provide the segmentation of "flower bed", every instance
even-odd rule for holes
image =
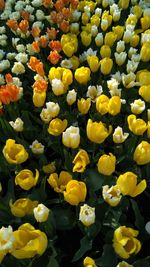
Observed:
[[[150,213],[147,207],[150,199],[149,177],[150,171],[150,32],[150,0],[121,0],[117,1],[111,0],[82,1],[76,0],[36,0],[30,1],[0,0],[0,136],[0,262],[2,267],[33,267],[37,266],[48,267],[68,266],[103,267],[146,267],[150,266],[149,248],[150,244]]]

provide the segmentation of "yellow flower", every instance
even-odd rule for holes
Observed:
[[[77,205],[81,202],[84,202],[86,197],[87,192],[86,185],[84,182],[79,182],[76,180],[72,180],[68,182],[66,187],[66,191],[64,191],[64,198],[69,204],[73,205]]]
[[[46,98],[46,92],[44,91],[39,90],[38,88],[34,88],[33,93],[33,103],[35,107],[42,107],[44,105]]]
[[[112,126],[109,126],[109,129],[106,128],[105,124],[104,124],[101,122],[94,122],[90,119],[89,118],[87,125],[87,135],[90,141],[92,141],[92,142],[100,144],[104,142],[104,140],[108,137],[112,130]]]
[[[17,200],[16,200],[13,204],[11,199],[9,203],[11,211],[11,212],[14,216],[19,217],[24,217],[26,215],[31,214],[33,213],[33,209],[38,205],[38,201],[33,201],[27,198],[21,198]]]
[[[90,257],[86,257],[83,262],[84,267],[97,267],[97,266],[94,260]]]
[[[123,132],[122,128],[118,126],[119,127],[115,128],[113,135],[113,141],[116,143],[122,143],[126,140],[129,135],[129,133],[123,133]]]
[[[69,86],[73,81],[73,75],[71,70],[64,68],[63,67],[62,74],[62,82],[65,87]]]
[[[15,178],[15,184],[20,186],[21,188],[25,190],[29,190],[33,187],[36,186],[37,183],[39,178],[39,172],[36,168],[36,171],[35,178],[33,172],[28,169],[24,169],[18,173]]]
[[[150,90],[150,85],[144,85],[140,87],[139,90],[139,95],[142,96],[145,101],[150,103],[150,92],[149,94]]]
[[[102,94],[101,95],[97,97],[96,102],[96,110],[102,115],[106,114],[108,111],[108,107],[109,99],[106,95]]]
[[[117,37],[116,38],[117,41],[121,39],[123,35],[124,31],[124,26],[116,25],[118,26],[112,27],[113,31]]]
[[[108,13],[110,12],[105,10],[102,15],[101,20],[101,27],[102,31],[106,31],[111,24],[112,22],[112,16]]]
[[[14,243],[14,248],[12,252],[11,253],[15,258],[19,259],[23,259],[32,258],[36,255],[42,255],[45,251],[47,247],[48,243],[47,237],[45,233],[39,230],[36,230],[31,224],[27,223],[23,224],[17,229],[19,230],[14,231],[15,242]]]
[[[118,186],[117,185],[109,187],[110,186],[106,185],[104,186],[103,187],[102,194],[103,198],[109,205],[113,207],[117,206],[120,202],[122,195],[121,197],[121,193]]]
[[[140,39],[139,35],[135,34],[131,37],[130,44],[132,47],[137,47],[137,46],[139,43]]]
[[[131,109],[132,113],[136,114],[137,115],[142,113],[145,109],[145,102],[140,99],[136,99],[138,100],[134,100],[134,102],[129,105],[131,105]]]
[[[38,206],[33,209],[34,216],[37,222],[44,222],[48,220],[49,213],[50,211],[46,206],[41,203],[42,204],[38,204]]]
[[[71,84],[73,80],[73,78],[72,71],[66,68],[63,68],[59,67],[57,68],[54,67],[50,68],[50,69],[48,77],[49,78],[51,85],[53,80],[54,82],[55,78],[57,81],[60,80],[64,86],[65,88]]]
[[[99,61],[98,57],[93,55],[94,56],[87,56],[87,61],[92,72],[96,72],[98,69],[100,64]]]
[[[107,32],[104,39],[104,44],[110,47],[112,47],[114,43],[115,42],[117,37],[115,33],[113,32]]]
[[[43,166],[43,168],[42,168],[44,173],[49,174],[50,173],[54,173],[56,169],[55,162],[56,161],[52,162],[48,164]]]
[[[116,183],[118,187],[123,195],[128,195],[132,197],[135,197],[140,194],[144,191],[147,185],[146,184],[146,180],[142,180],[137,186],[137,175],[132,172],[127,172],[119,176]]]
[[[87,13],[83,12],[82,15],[82,24],[85,25],[88,23],[89,19],[89,17]]]
[[[82,44],[87,47],[88,46],[90,45],[92,40],[92,36],[91,33],[86,32],[88,31],[82,31],[80,35],[81,37]]]
[[[147,128],[147,137],[150,138],[150,121],[148,121]]]
[[[75,79],[76,79],[78,83],[82,84],[86,84],[91,78],[90,75],[91,73],[90,68],[82,66],[82,67],[79,68],[75,70]]]
[[[119,0],[119,3],[118,4],[121,9],[127,9],[129,5],[129,0]]]
[[[58,118],[56,118],[51,121],[50,122],[48,129],[48,133],[55,136],[59,136],[66,128],[68,123],[66,119],[62,120]]]
[[[134,152],[133,159],[138,165],[143,165],[149,163],[150,163],[150,144],[146,141],[142,141],[136,148]]]
[[[63,132],[62,136],[62,140],[63,144],[67,147],[72,148],[74,149],[78,147],[80,143],[80,136],[79,129],[78,127],[70,126],[71,127],[67,128],[65,132]]]
[[[145,16],[140,19],[142,29],[145,30],[149,29],[150,25],[150,16],[148,15]]]
[[[124,261],[120,262],[116,267],[133,267],[135,266],[131,265]]]
[[[23,145],[19,144],[17,144],[16,145],[15,140],[11,139],[7,139],[6,143],[3,149],[3,154],[8,163],[13,164],[20,164],[24,162],[28,159],[28,154]]]
[[[67,55],[69,57],[71,57],[76,51],[77,53],[78,45],[78,40],[76,34],[70,33],[66,33],[68,34],[63,34],[61,38],[61,41],[62,49],[66,56]]]
[[[59,193],[63,193],[63,192],[66,188],[67,183],[72,180],[72,176],[67,172],[65,171],[61,171],[58,178],[58,174],[56,173],[52,173],[47,180],[48,182],[54,190],[55,191]]]
[[[79,220],[87,227],[88,227],[93,224],[95,223],[95,208],[93,208],[89,206],[86,204],[84,204],[84,205],[80,207]]]
[[[72,56],[70,59],[72,65],[72,69],[75,70],[79,67],[80,63],[79,58],[76,56]]]
[[[92,15],[92,17],[90,19],[91,25],[94,25],[98,27],[100,23],[100,19],[98,15],[96,14]]]
[[[150,43],[148,42],[147,42],[143,44],[141,48],[140,54],[141,58],[142,61],[147,62],[150,60]]]
[[[87,166],[90,162],[88,154],[85,150],[81,149],[80,149],[78,153],[76,155],[73,161],[73,165],[74,163],[75,165],[73,168],[73,172],[84,172],[84,171],[86,167],[86,164]]]
[[[110,58],[111,54],[111,48],[107,45],[103,45],[100,49],[100,54],[102,58],[106,58],[104,57]]]
[[[141,244],[139,240],[135,238],[138,236],[139,233],[140,232],[129,227],[123,226],[121,226],[114,231],[113,243],[113,247],[115,251],[121,258],[128,259],[132,254],[136,254],[140,251],[141,247]]]
[[[108,57],[104,58],[100,61],[101,70],[102,74],[107,75],[111,72],[113,66],[113,62],[111,58],[106,58]]]
[[[134,114],[130,114],[132,115],[129,115],[127,119],[128,125],[129,128],[131,132],[132,132],[136,135],[143,135],[143,134],[147,129],[147,125],[144,120],[140,119],[136,119],[136,116]]]
[[[118,115],[116,114],[120,113],[121,107],[121,101],[119,96],[113,96],[109,101],[108,106],[108,110],[109,114],[111,114],[113,116]]]
[[[101,173],[105,175],[109,175],[108,176],[112,174],[115,170],[116,162],[116,157],[111,153],[108,154],[110,155],[105,154],[103,155],[99,158],[97,166],[98,168],[99,173]]]
[[[137,79],[139,82],[141,86],[145,86],[150,85],[150,71],[146,70],[141,71],[137,72]]]
[[[86,99],[82,98],[79,100],[78,98],[77,104],[79,112],[81,112],[83,114],[87,114],[90,108],[91,104],[91,99],[89,98]]]

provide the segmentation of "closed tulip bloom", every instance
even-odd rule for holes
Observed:
[[[122,143],[126,140],[129,135],[129,133],[123,133],[123,129],[119,126],[116,128],[115,129],[113,135],[113,141],[116,143]]]
[[[33,187],[36,186],[37,183],[39,178],[39,172],[36,168],[36,172],[35,177],[32,171],[28,169],[24,169],[18,173],[15,178],[15,184],[20,186],[21,188],[25,190],[29,190]]]
[[[45,251],[47,247],[48,243],[48,241],[47,237],[45,233],[39,230],[37,230],[29,223],[24,223],[26,224],[22,224],[18,229],[19,230],[14,231],[15,242],[14,243],[14,248],[12,252],[11,253],[15,258],[20,259],[27,259],[32,258],[37,255],[42,255]]]
[[[17,199],[13,204],[11,199],[9,203],[9,204],[11,211],[12,214],[16,217],[20,217],[20,218],[33,213],[33,209],[38,205],[38,201],[33,201],[28,198],[19,198],[21,199]]]
[[[38,204],[38,206],[33,209],[33,213],[36,220],[36,221],[42,223],[40,222],[44,222],[48,220],[49,213],[50,211],[46,206],[42,204]]]
[[[150,85],[144,85],[140,87],[139,90],[139,95],[143,97],[142,98],[147,102],[150,103],[150,92],[149,94],[150,90]]]
[[[95,143],[99,143],[97,144],[103,143],[105,139],[109,136],[112,130],[112,126],[109,126],[108,130],[105,125],[101,122],[94,122],[90,119],[89,118],[87,125],[87,130],[86,128],[88,139],[89,137],[89,140]]]
[[[93,208],[89,206],[86,204],[84,204],[84,205],[80,207],[79,220],[87,227],[88,227],[93,224],[95,223],[95,208]]]
[[[113,62],[111,58],[106,58],[108,57],[104,58],[100,61],[100,69],[102,73],[102,74],[106,75],[110,74],[111,71],[113,66]]]
[[[23,131],[23,127],[24,123],[21,118],[18,117],[15,121],[9,121],[9,123],[16,132],[22,132]]]
[[[33,93],[33,103],[35,107],[42,107],[44,105],[46,98],[46,92],[44,91],[39,90],[38,88],[34,88]]]
[[[108,109],[109,115],[110,113],[113,117],[114,116],[120,113],[121,107],[121,100],[119,96],[113,96],[109,101],[108,105]]]
[[[138,165],[143,165],[149,163],[150,163],[150,144],[146,141],[142,141],[136,148],[134,152],[133,159]]]
[[[80,149],[78,153],[76,155],[73,161],[73,164],[75,164],[73,168],[73,172],[84,172],[84,171],[86,167],[90,162],[89,156],[87,152],[85,150],[81,149]]]
[[[6,143],[3,149],[3,154],[8,163],[13,164],[20,164],[24,162],[28,159],[28,154],[23,145],[19,144],[17,144],[16,145],[15,140],[11,139],[7,139]]]
[[[82,31],[80,35],[81,37],[81,41],[83,45],[87,47],[91,44],[92,38],[92,37],[91,33],[85,32],[87,31]]]
[[[140,232],[129,227],[123,226],[121,226],[114,231],[113,242],[113,247],[115,251],[120,257],[124,259],[128,259],[131,256],[138,253],[139,252],[141,248],[141,244],[139,240],[135,237],[137,237],[139,233]]]
[[[149,29],[150,25],[150,16],[148,15],[146,15],[140,19],[142,29],[145,30]]]
[[[68,104],[68,105],[72,106],[71,105],[76,102],[77,94],[77,93],[74,89],[69,91],[68,91],[67,95],[66,100]]]
[[[112,47],[114,43],[115,42],[117,37],[115,33],[113,32],[107,32],[104,39],[104,44],[110,46],[108,47]]]
[[[75,70],[75,78],[79,84],[85,84],[91,79],[90,75],[91,73],[90,68],[82,66],[82,67],[79,68]]]
[[[124,31],[124,26],[116,25],[118,26],[112,27],[113,31],[116,35],[117,36],[116,39],[117,41],[121,39],[123,35]]]
[[[87,56],[87,61],[92,72],[96,72],[99,68],[100,62],[99,64],[99,60],[97,56]]]
[[[49,114],[51,117],[52,118],[53,118],[57,117],[60,111],[60,107],[58,103],[52,102],[51,101],[46,103],[47,110]]]
[[[54,173],[56,170],[55,161],[54,161],[50,163],[48,163],[48,164],[43,166],[42,168],[43,172],[47,174],[52,173]]]
[[[86,257],[83,262],[84,267],[97,267],[97,266],[94,260],[90,257]]]
[[[14,236],[12,227],[9,225],[7,228],[3,226],[0,229],[0,241],[1,245],[0,258],[0,263],[2,262],[7,253],[11,253],[11,252],[13,249],[15,238]]]
[[[111,48],[107,45],[103,45],[100,49],[100,54],[102,58],[106,58],[104,57],[110,58],[111,54]]]
[[[58,136],[63,132],[64,132],[66,128],[68,123],[66,119],[62,120],[58,118],[54,118],[56,119],[51,120],[49,124],[48,131],[48,133],[54,136]]]
[[[147,129],[147,125],[144,120],[140,119],[136,119],[136,116],[134,114],[130,114],[132,115],[129,115],[127,119],[128,125],[129,128],[131,132],[132,132],[136,135],[143,135],[143,134]]]
[[[74,149],[78,147],[80,143],[80,138],[79,127],[69,126],[71,127],[67,128],[65,132],[63,132],[62,136],[62,140],[63,144],[67,147],[72,148]]]
[[[101,115],[105,115],[108,111],[108,107],[109,99],[106,95],[102,94],[101,95],[97,97],[96,102],[96,109]]]
[[[131,105],[131,109],[132,113],[136,114],[137,115],[142,113],[145,109],[145,102],[140,99],[136,99],[138,100],[134,100],[134,102],[129,105]]]
[[[142,180],[137,186],[137,175],[132,172],[127,172],[125,173],[120,175],[118,178],[116,183],[118,187],[123,195],[128,195],[132,197],[135,197],[143,192],[146,188],[147,184],[146,185],[146,180]]]
[[[107,185],[103,186],[102,194],[103,198],[105,201],[106,202],[111,206],[114,207],[118,205],[120,203],[121,199],[122,195],[121,197],[121,192],[118,186],[117,185],[109,187],[110,186]]]
[[[116,157],[111,153],[108,154],[110,155],[105,154],[103,155],[99,158],[97,166],[98,168],[99,173],[106,175],[108,175],[108,176],[112,174],[115,170],[116,162]]]
[[[141,60],[144,62],[148,62],[150,59],[150,44],[147,42],[143,44],[140,52]]]
[[[91,99],[89,98],[86,99],[82,98],[79,100],[78,98],[77,104],[79,112],[80,112],[85,115],[86,114],[87,114],[90,108],[91,104]]]
[[[137,75],[137,80],[138,80],[141,86],[146,86],[150,85],[150,71],[146,70],[141,71],[137,72],[136,77]]]
[[[72,180],[68,182],[66,187],[66,191],[64,191],[64,196],[65,202],[66,200],[69,204],[77,206],[80,202],[84,202],[86,197],[87,192],[86,185],[84,182],[80,182],[76,180]]]
[[[65,191],[67,183],[72,180],[72,175],[65,171],[61,171],[59,175],[59,177],[57,173],[52,173],[47,180],[50,185],[54,190],[55,191],[59,193],[63,193]]]
[[[119,0],[119,7],[122,9],[127,9],[129,5],[129,0]]]

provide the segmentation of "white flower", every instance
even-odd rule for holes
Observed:
[[[81,12],[76,10],[74,10],[71,15],[71,20],[76,22],[77,21],[78,21],[81,16]]]
[[[5,80],[3,75],[1,73],[0,76],[0,85],[1,85],[5,84]]]
[[[40,114],[40,116],[43,122],[48,123],[49,123],[52,118],[50,114],[50,113],[47,108],[43,108]]]
[[[10,13],[11,15],[11,10],[7,9],[6,11],[6,7],[4,11],[1,15],[1,20],[8,20],[9,18]]]
[[[78,33],[79,31],[79,23],[75,22],[73,23],[71,23],[70,27],[70,31],[73,33]]]
[[[18,11],[14,12],[10,12],[12,13],[9,15],[10,20],[11,19],[19,20],[20,18],[20,12]]]
[[[137,62],[139,63],[141,59],[141,58],[140,54],[136,54],[138,55],[132,55],[131,58],[132,61]]]
[[[58,95],[60,95],[64,93],[64,86],[61,80],[60,80],[56,78],[52,80],[52,89],[53,93],[57,96]]]
[[[6,30],[5,26],[1,26],[0,29],[0,34],[2,34],[6,32]]]
[[[113,21],[115,21],[115,22],[119,20],[121,15],[121,10],[116,10],[115,12],[114,10],[113,17]]]
[[[132,31],[128,30],[127,29],[124,33],[123,37],[123,41],[125,41],[125,43],[129,43],[131,39],[133,34]]]
[[[15,62],[12,68],[12,73],[14,73],[18,75],[19,74],[23,74],[25,71],[25,69],[24,65],[20,62]]]
[[[18,62],[25,63],[28,61],[28,55],[25,53],[20,52],[20,54],[19,52],[15,58]]]
[[[84,5],[84,11],[90,18],[90,7],[86,5],[85,7]]]
[[[102,19],[101,22],[101,28],[106,28],[107,29],[109,25],[108,22],[108,20],[106,19]]]
[[[103,42],[103,38],[104,40],[103,35],[102,33],[98,33],[95,39],[95,42],[98,47],[102,46]]]
[[[126,59],[127,55],[127,53],[126,52],[116,53],[117,52],[114,53],[116,62],[119,66],[123,65]]]
[[[22,85],[22,83],[18,77],[13,77],[13,82],[16,86],[21,87]]]
[[[22,1],[17,1],[16,5],[15,6],[15,10],[18,11],[22,11],[24,9],[25,3]]]
[[[98,33],[98,29],[96,25],[92,25],[91,29],[91,33],[94,38]]]
[[[0,230],[0,253],[5,254],[12,251],[14,242],[15,240],[12,227],[10,226],[6,227],[8,228],[2,227]]]
[[[63,144],[67,147],[72,148],[74,149],[78,147],[80,143],[80,138],[79,127],[69,126],[71,127],[67,128],[65,132],[63,132],[62,136],[62,140]]]
[[[118,205],[120,201],[122,196],[121,197],[121,193],[117,185],[109,187],[110,186],[107,185],[103,186],[102,194],[103,198],[110,206],[114,207]]]
[[[148,121],[150,121],[150,109],[147,109],[147,111]]]
[[[29,55],[34,55],[35,53],[34,49],[33,49],[31,44],[27,44],[26,49],[27,47],[27,51]]]
[[[88,227],[89,226],[95,223],[95,208],[93,208],[89,206],[86,204],[84,204],[84,205],[80,207],[79,219],[84,225]]]
[[[10,121],[9,122],[9,123],[16,132],[22,132],[23,131],[23,127],[24,123],[21,118],[18,117],[15,121],[16,122]]]
[[[107,81],[107,85],[110,91],[111,96],[120,96],[121,98],[121,89],[118,89],[118,86],[119,84],[117,80],[113,78],[110,78],[112,79]]]
[[[77,94],[75,90],[74,89],[69,91],[68,91],[67,95],[66,100],[68,104],[68,105],[72,105],[76,100]]]
[[[0,60],[2,60],[5,54],[5,53],[1,48],[0,50]]]
[[[150,16],[150,6],[149,8],[145,8],[143,12],[143,16],[145,17],[146,16]]]
[[[47,102],[46,105],[48,111],[52,119],[53,118],[57,116],[58,116],[58,115],[60,111],[60,107],[58,103],[51,102]]]
[[[25,52],[26,48],[23,44],[18,44],[20,45],[16,45],[16,50],[20,53],[21,53]]]
[[[36,17],[38,21],[44,20],[45,18],[44,12],[41,10],[37,10],[36,13]]]
[[[138,114],[142,113],[145,109],[145,102],[140,99],[136,99],[138,100],[134,100],[134,102],[129,105],[131,105],[131,109],[132,113],[137,114]]]
[[[49,210],[46,206],[42,204],[38,204],[38,206],[33,209],[34,216],[37,222],[41,222],[39,223],[47,221],[49,214]]]
[[[126,67],[127,73],[134,72],[135,72],[138,67],[139,63],[140,62],[136,62],[128,60]]]
[[[113,135],[113,140],[114,142],[120,144],[118,143],[123,143],[127,138],[129,135],[129,133],[123,133],[123,131],[121,127],[119,126],[116,128],[115,129]]]
[[[63,61],[62,59],[60,66],[61,64],[62,69],[63,68],[71,69],[73,66],[70,59],[65,59]]]
[[[119,84],[120,83],[121,83],[122,80],[122,76],[120,72],[119,71],[117,72],[116,73],[111,75],[111,77],[117,80]]]
[[[25,9],[23,9],[31,14],[34,12],[34,8],[30,5],[26,5]]]
[[[36,140],[31,143],[33,144],[29,146],[31,149],[33,153],[38,155],[39,154],[43,154],[44,152],[44,145],[43,145],[39,142]]]
[[[36,7],[40,7],[42,4],[42,0],[34,0],[31,2],[32,6]]]
[[[136,49],[132,47],[131,46],[128,52],[128,57],[131,58],[133,56],[131,55],[136,55],[137,53],[137,49]]]
[[[121,41],[121,40],[117,42],[116,51],[119,53],[123,52],[125,49],[125,45],[124,41]]]
[[[42,29],[44,25],[43,24],[41,21],[37,21],[32,24],[32,28],[36,27],[40,27],[38,28]]]
[[[96,8],[95,10],[95,14],[99,16],[100,17],[102,13],[102,9],[100,8]]]
[[[88,89],[86,96],[90,98],[92,102],[96,102],[97,97],[101,95],[103,91],[102,86],[100,85],[96,85],[98,86],[89,86]]]
[[[6,54],[6,58],[11,61],[12,60],[14,60],[16,55],[17,55],[15,52],[11,52]]]
[[[9,68],[10,68],[10,64],[9,60],[5,59],[7,60],[2,60],[0,63],[0,70],[3,71]]]
[[[136,75],[132,72],[130,72],[130,73],[126,75],[127,74],[122,73],[122,81],[123,85],[127,88],[132,88],[133,86],[137,86],[140,84],[137,82],[135,82],[136,78]]]

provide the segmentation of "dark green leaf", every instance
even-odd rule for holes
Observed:
[[[134,200],[131,200],[132,207],[135,215],[135,223],[136,227],[142,231],[144,229],[145,225],[144,219],[141,214],[139,208],[137,204]]]
[[[88,251],[92,248],[93,240],[89,239],[86,235],[85,238],[84,236],[82,240],[81,238],[80,244],[80,248],[75,254],[73,258],[73,262],[78,260]]]
[[[85,176],[87,176],[86,181],[87,187],[90,189],[88,190],[95,191],[99,190],[102,186],[104,180],[104,176],[99,173],[94,169],[90,169],[85,172]]]
[[[96,260],[96,263],[98,266],[109,267],[107,266],[116,267],[117,263],[117,260],[116,255],[112,246],[113,245],[104,245],[104,248],[103,253],[101,258],[100,256],[100,258]]]

